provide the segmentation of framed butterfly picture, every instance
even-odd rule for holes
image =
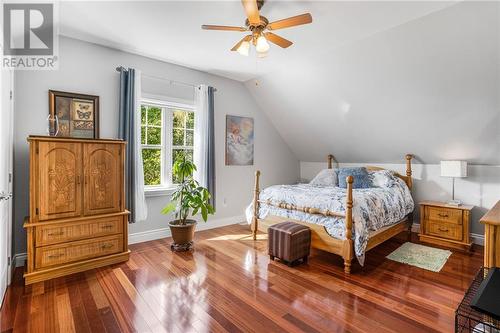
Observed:
[[[56,136],[61,137],[67,137],[96,139],[99,138],[99,96],[49,90],[49,111],[51,116],[57,116],[58,129]]]

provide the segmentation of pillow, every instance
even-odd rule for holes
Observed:
[[[321,171],[311,180],[309,184],[311,185],[320,186],[337,186],[337,176],[336,172],[332,169],[325,169]]]
[[[369,173],[371,181],[373,187],[391,187],[394,183],[395,181],[393,172],[388,170],[379,170],[375,171],[370,171]]]
[[[371,187],[371,181],[368,173],[365,167],[354,167],[350,168],[338,168],[338,186],[342,188],[347,188],[346,177],[350,175],[354,177],[353,186],[354,189],[361,188],[367,188]]]

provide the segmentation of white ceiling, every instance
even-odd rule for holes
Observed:
[[[454,3],[452,2],[426,1],[361,2],[319,1],[267,1],[260,13],[272,21],[308,12],[313,16],[313,24],[281,30],[277,33],[293,41],[294,45],[285,50],[273,45],[267,58],[258,61],[254,55],[245,57],[228,50],[245,34],[240,32],[206,31],[200,28],[201,24],[243,25],[245,17],[240,0],[233,1],[158,1],[154,2],[138,1],[72,1],[60,3],[60,33],[67,36],[127,51],[186,66],[241,81],[245,81],[281,69],[297,66],[305,62],[309,57],[330,52],[336,48],[423,16]]]

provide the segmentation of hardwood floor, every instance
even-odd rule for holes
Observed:
[[[276,261],[270,263],[266,250],[266,235],[259,233],[259,241],[253,242],[248,227],[236,225],[196,233],[196,250],[191,253],[171,253],[168,239],[131,245],[132,254],[128,262],[23,287],[21,268],[16,271],[13,285],[8,289],[0,315],[1,332],[248,332],[452,332],[454,325],[454,311],[483,259],[481,246],[471,254],[454,252],[440,273],[435,273],[388,260],[384,258],[406,240],[406,235],[388,241],[368,253],[365,267],[354,264],[351,276],[344,275],[341,257],[315,250],[308,264],[291,268]]]

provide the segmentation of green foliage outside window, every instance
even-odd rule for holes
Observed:
[[[194,112],[189,112],[182,110],[173,110],[172,127],[173,127],[172,138],[172,163],[180,159],[185,156],[187,161],[193,162],[194,127]],[[182,180],[174,173],[172,177],[172,182],[175,184],[179,184]]]
[[[141,108],[141,143],[146,144],[153,147],[145,148],[142,151],[144,174],[144,179],[145,185],[161,185],[161,160],[162,156],[161,152],[162,136],[162,109],[158,107],[142,105]]]
[[[141,143],[145,146],[142,153],[143,159],[145,185],[153,186],[156,185],[162,185],[161,175],[162,165],[162,134],[163,129],[162,112],[162,108],[154,106],[141,105]],[[171,135],[172,146],[166,148],[171,150],[171,155],[172,164],[184,154],[187,160],[193,162],[194,130],[194,112],[176,109],[166,109],[167,112],[172,112],[172,132],[166,135]],[[179,184],[181,180],[174,174],[172,177],[172,184]]]
[[[145,185],[161,185],[161,149],[143,149],[142,152],[144,172],[144,179]]]

